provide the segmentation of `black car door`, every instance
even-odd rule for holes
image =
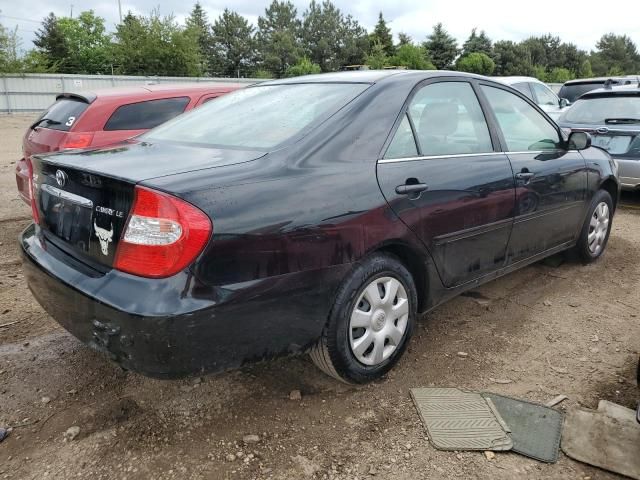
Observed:
[[[513,221],[514,201],[514,183],[512,171],[507,156],[493,148],[498,143],[487,123],[472,83],[458,77],[454,80],[434,80],[425,82],[416,87],[399,119],[383,156],[378,162],[377,173],[381,189],[391,207],[406,225],[423,241],[433,258],[443,283],[447,286],[454,286],[476,278],[502,267],[505,263],[506,249]]]
[[[494,116],[499,129],[500,140],[513,168],[515,183],[516,211],[514,224],[508,250],[508,262],[514,263],[562,245],[569,245],[574,242],[584,218],[587,193],[587,171],[584,159],[578,151],[567,150],[566,142],[562,138],[559,128],[535,107],[513,92],[493,84],[483,84],[480,88],[489,106],[489,114]]]

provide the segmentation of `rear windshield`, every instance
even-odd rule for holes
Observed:
[[[87,108],[88,104],[80,100],[65,98],[57,101],[48,108],[40,118],[38,125],[45,128],[64,131],[69,131],[77,121],[80,116]]]
[[[119,106],[105,124],[104,131],[122,130],[130,130],[151,129],[175,117],[183,112],[191,99],[188,97],[176,97],[178,98],[159,99],[146,101]]]
[[[640,119],[640,95],[631,96],[627,95],[613,95],[604,97],[588,97],[580,99],[562,115],[559,121],[563,121],[571,123],[600,124],[604,124],[606,119]]]
[[[242,89],[220,97],[184,115],[154,129],[141,137],[145,140],[165,140],[184,143],[226,147],[269,149],[281,144],[307,128],[329,117],[367,88],[368,84],[309,84],[296,84],[259,86]]]

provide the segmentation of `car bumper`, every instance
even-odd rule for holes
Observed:
[[[618,174],[621,186],[623,190],[635,190],[640,188],[640,159],[624,159],[616,158],[615,160],[618,166]]]
[[[37,234],[35,225],[31,225],[21,235],[24,272],[30,289],[37,300],[50,315],[68,331],[92,348],[104,353],[123,367],[152,377],[173,378],[201,372],[217,372],[239,367],[244,364],[281,355],[301,353],[307,350],[320,335],[324,326],[336,287],[349,265],[342,265],[318,271],[295,273],[239,284],[214,287],[199,285],[188,273],[162,281],[141,278],[113,270],[102,274],[86,271],[72,259]]]

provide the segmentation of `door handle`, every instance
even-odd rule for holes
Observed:
[[[404,195],[411,194],[420,193],[428,189],[427,184],[421,183],[410,183],[406,184],[400,185],[395,188],[395,192],[400,195]]]
[[[529,181],[530,179],[534,177],[535,174],[532,172],[520,172],[515,174],[515,178],[519,180]]]

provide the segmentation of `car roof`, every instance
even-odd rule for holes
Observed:
[[[384,70],[369,70],[347,71],[325,73],[274,80],[262,83],[260,85],[295,84],[302,83],[377,83],[383,81],[403,80],[411,78],[463,77],[491,80],[491,78],[463,72],[442,70],[417,70],[395,69],[388,69]]]
[[[69,92],[58,95],[56,99],[65,98],[75,98],[90,103],[99,100],[111,101],[124,98],[128,101],[149,98],[160,98],[174,96],[213,93],[225,93],[239,88],[244,85],[236,83],[206,82],[200,82],[192,84],[162,84],[136,85],[106,88],[89,91],[83,91]]]
[[[490,77],[494,80],[508,85],[512,85],[516,83],[531,82],[543,84],[544,83],[536,78],[532,77],[524,76],[505,76],[501,77]]]
[[[579,98],[597,97],[601,97],[621,95],[625,96],[634,95],[640,95],[640,85],[633,83],[635,84],[613,86],[606,88],[606,87],[595,89],[584,94]]]
[[[629,80],[638,79],[639,77],[635,75],[629,75],[625,76],[621,76],[597,77],[577,79],[567,81],[562,85],[573,85],[593,83],[603,83],[608,80],[619,81],[624,81]]]

